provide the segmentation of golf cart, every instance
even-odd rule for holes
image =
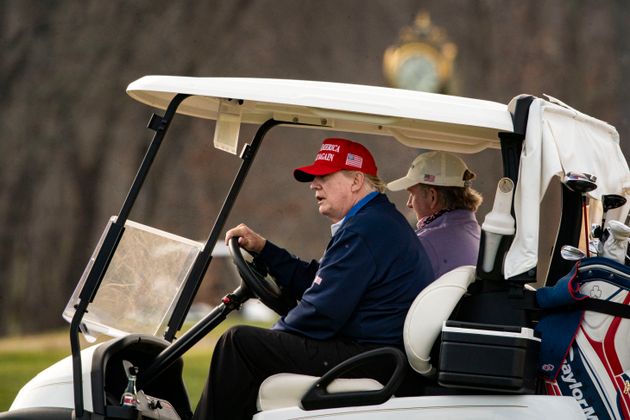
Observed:
[[[504,178],[498,179],[493,210],[484,219],[478,266],[461,267],[444,275],[421,292],[408,313],[404,333],[406,355],[397,349],[379,349],[346,361],[321,378],[282,374],[262,384],[256,420],[328,418],[359,419],[408,419],[461,418],[530,419],[624,418],[629,416],[630,324],[627,311],[630,268],[606,255],[584,258],[575,249],[580,243],[586,202],[604,201],[605,196],[622,195],[630,184],[630,173],[614,127],[583,114],[554,99],[521,95],[507,105],[474,99],[378,87],[290,80],[146,76],[128,85],[127,92],[134,99],[164,111],[164,115],[152,115],[148,127],[156,132],[118,215],[110,219],[63,315],[70,323],[71,356],[44,370],[22,388],[8,412],[0,414],[0,419],[86,419],[189,418],[192,410],[182,378],[182,355],[249,299],[257,298],[281,315],[295,303],[287,301],[278,287],[249,262],[234,240],[229,246],[243,282],[212,311],[176,339],[212,258],[212,252],[224,229],[224,225],[267,132],[277,125],[370,134],[414,148],[473,153],[492,148],[501,152]],[[214,147],[236,155],[241,124],[258,124],[255,138],[240,151],[241,166],[204,244],[127,219],[173,117],[179,114],[215,121]],[[543,274],[539,260],[540,203],[549,186],[558,189],[561,200],[561,216],[548,266]],[[555,323],[541,333],[533,331],[540,320],[549,318],[568,326],[567,314],[575,327],[558,360],[557,349],[541,368],[539,360],[545,344],[552,341]],[[379,362],[379,357],[390,357],[397,365],[386,385],[362,379],[344,378],[353,366]],[[427,376],[433,385],[417,396],[395,396],[405,372]],[[547,298],[545,308],[537,300],[536,280],[540,290],[570,292],[567,304]],[[625,221],[627,206],[620,200],[605,207],[607,220]],[[111,335],[111,340],[82,349],[78,336]],[[582,306],[576,303],[596,301],[617,305]],[[591,210],[591,219],[599,221],[601,215]],[[554,374],[540,380],[540,371]]]

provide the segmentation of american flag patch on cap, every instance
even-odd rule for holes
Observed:
[[[348,153],[346,161],[346,165],[349,166],[358,168],[362,168],[363,162],[363,158],[360,156],[350,153]]]
[[[424,174],[424,181],[427,182],[435,182],[435,176],[430,174]]]

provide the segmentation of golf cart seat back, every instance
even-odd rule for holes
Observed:
[[[456,268],[446,273],[425,288],[415,299],[406,317],[403,332],[405,350],[409,363],[414,370],[424,376],[430,377],[435,374],[435,370],[430,361],[430,354],[434,344],[441,332],[443,323],[448,320],[457,304],[467,291],[469,285],[474,282],[476,267],[471,265]]]
[[[404,345],[408,362],[415,371],[426,376],[431,376],[436,372],[430,362],[430,354],[434,344],[441,332],[443,323],[449,318],[453,310],[461,298],[466,292],[468,287],[475,279],[475,266],[461,266],[446,273],[425,288],[414,300],[406,317],[403,332]],[[261,411],[294,406],[303,406],[302,398],[309,389],[316,383],[319,378],[305,375],[282,373],[268,377],[261,385],[257,401],[257,408]],[[327,389],[329,393],[352,392],[368,392],[382,389],[383,385],[373,379],[363,378],[350,379],[340,378],[331,382]]]

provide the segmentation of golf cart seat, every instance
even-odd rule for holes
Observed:
[[[436,374],[430,360],[430,352],[441,331],[443,322],[447,320],[470,284],[475,280],[475,266],[461,266],[446,273],[425,288],[414,300],[406,317],[403,332],[404,345],[407,359],[413,370],[424,376],[430,377]],[[322,387],[329,383],[325,390],[333,405],[334,394],[344,395],[345,401],[352,401],[348,397],[348,393],[375,393],[385,387],[373,379],[363,378],[354,379],[336,378],[330,381],[331,371],[321,378],[305,375],[282,373],[270,376],[260,386],[256,407],[261,411],[296,406],[308,409],[310,404],[305,404],[304,398],[310,390]],[[371,357],[373,353],[383,349],[378,349],[357,356],[339,365],[338,367],[352,360],[360,359],[364,356]],[[341,369],[340,375],[348,370]]]

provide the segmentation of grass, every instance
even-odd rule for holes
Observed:
[[[66,356],[66,352],[62,350],[52,351],[45,351],[34,350],[30,351],[0,351],[0,412],[5,411],[9,408],[18,390],[31,378],[38,372],[49,366],[54,362]]]
[[[70,354],[68,331],[57,331],[33,336],[4,338],[0,340],[0,412],[7,411],[13,400],[22,386],[42,370]],[[219,336],[232,325],[245,323],[239,316],[230,317],[184,355],[184,378],[191,403],[195,407],[203,389],[207,376],[213,347]],[[82,348],[88,347],[86,343],[82,341]],[[266,323],[253,324],[266,327]]]

